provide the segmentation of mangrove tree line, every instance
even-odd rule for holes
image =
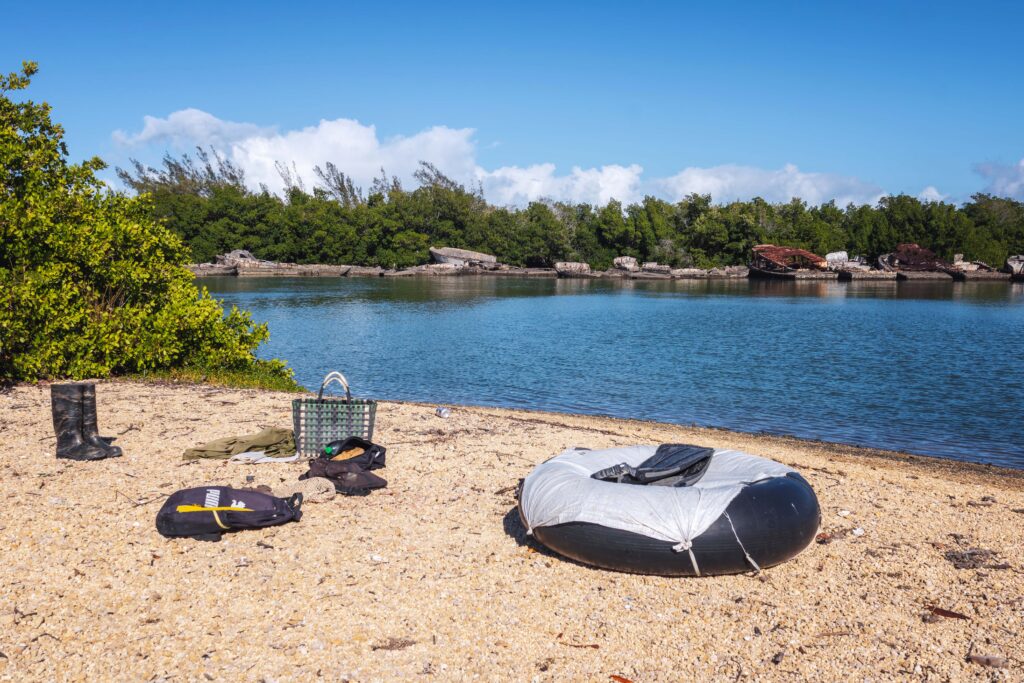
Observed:
[[[710,267],[747,263],[752,245],[770,243],[800,247],[820,254],[840,250],[873,258],[905,242],[915,242],[950,260],[955,252],[999,266],[1009,254],[1024,253],[1024,202],[977,193],[963,206],[904,195],[884,196],[876,205],[810,206],[798,198],[786,203],[770,203],[760,198],[717,205],[709,195],[692,194],[675,203],[649,196],[634,205],[612,201],[603,206],[537,200],[520,209],[488,205],[480,189],[462,186],[425,161],[415,175],[416,187],[408,188],[383,172],[365,192],[332,163],[316,169],[316,184],[308,190],[293,168],[277,164],[285,184],[283,195],[247,189],[243,171],[216,151],[199,149],[196,155],[166,156],[158,169],[137,163],[117,173],[126,186],[149,197],[150,212],[187,243],[196,262],[210,261],[217,254],[243,247],[263,259],[301,263],[326,263],[404,267],[427,262],[429,246],[461,247],[495,254],[501,262],[525,266],[548,266],[557,261],[585,261],[597,268],[608,268],[615,256],[626,255],[679,267]]]

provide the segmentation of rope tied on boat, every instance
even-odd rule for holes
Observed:
[[[689,525],[682,540],[672,547],[673,551],[678,552],[687,551],[696,576],[700,576],[701,574],[695,555],[692,549],[694,533],[694,520],[691,516]],[[694,486],[692,490],[696,492],[697,496],[697,502],[695,507],[699,507],[703,497],[703,490]],[[678,499],[676,503],[678,506]]]
[[[689,555],[694,571],[697,576],[700,576],[700,572],[699,567],[692,549],[692,541],[688,540],[683,540],[672,547],[672,550],[676,552],[687,551]]]
[[[727,512],[723,513],[729,523],[735,538],[743,553],[746,559],[757,572],[761,572],[761,569],[748,552],[741,541],[731,518]]]

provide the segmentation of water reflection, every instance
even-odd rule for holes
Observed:
[[[595,413],[779,433],[1024,467],[1024,447],[1019,440],[1019,419],[1024,410],[1024,347],[1018,341],[1024,329],[1024,286],[1001,283],[948,283],[707,280],[649,281],[524,279],[485,277],[441,277],[437,278],[204,279],[215,296],[253,311],[255,319],[269,321],[272,337],[262,354],[288,359],[302,384],[314,387],[327,370],[338,368],[350,375],[357,393],[387,398]]]
[[[526,297],[558,295],[609,294],[769,297],[854,298],[875,298],[921,300],[954,300],[969,303],[1011,302],[1024,298],[1024,284],[1008,284],[1003,282],[889,281],[782,281],[753,279],[662,280],[519,278],[488,276],[461,277],[339,278],[258,278],[218,277],[204,278],[200,282],[218,295],[256,293],[265,296],[287,293],[288,299],[316,305],[337,301],[392,302],[422,303],[440,301],[470,301],[481,298]]]

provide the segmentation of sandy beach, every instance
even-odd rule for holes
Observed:
[[[388,448],[387,488],[371,495],[306,505],[301,522],[229,535],[220,544],[164,539],[153,526],[162,499],[177,489],[208,484],[244,486],[246,474],[272,487],[293,480],[307,468],[302,463],[259,465],[182,461],[182,450],[216,438],[290,424],[290,394],[189,386],[107,382],[97,386],[100,425],[127,453],[120,459],[87,463],[55,460],[48,386],[20,386],[0,394],[0,470],[8,503],[0,521],[0,680],[274,681],[479,680],[668,681],[1021,680],[1024,605],[1024,472],[789,439],[635,421],[454,406],[450,419],[437,418],[431,405],[381,403],[375,440]],[[820,539],[792,561],[756,574],[690,579],[627,575],[587,568],[550,553],[527,538],[515,512],[514,487],[535,465],[570,446],[602,447],[679,441],[748,451],[797,467],[817,491],[823,515]],[[969,654],[1005,658],[1005,667],[993,667],[968,660]],[[952,561],[976,548],[977,567],[960,568]]]

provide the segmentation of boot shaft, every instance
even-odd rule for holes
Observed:
[[[83,395],[84,383],[51,384],[51,405],[54,428],[57,439],[57,457],[78,460],[95,460],[120,455],[120,448],[115,452],[103,443],[96,443],[92,440],[87,439],[83,432],[84,422],[85,403],[91,403],[93,420],[95,420],[94,386],[92,401],[85,401]]]
[[[98,421],[97,416],[95,384],[89,383],[79,383],[82,397],[83,429],[83,437],[88,440],[92,437],[98,437]]]
[[[82,432],[82,424],[83,416],[82,411],[81,388],[76,384],[56,384],[51,386],[51,405],[54,429],[57,439],[57,450],[59,454],[82,445],[83,441]]]
[[[85,442],[92,446],[103,450],[107,453],[107,457],[116,457],[122,455],[122,448],[110,444],[114,437],[104,437],[99,434],[97,417],[96,394],[96,385],[91,382],[81,382],[83,422],[82,427],[82,435]]]

